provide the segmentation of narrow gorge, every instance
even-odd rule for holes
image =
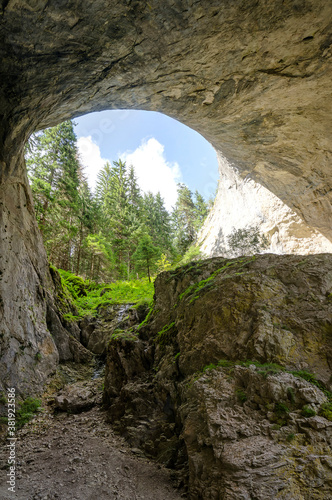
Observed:
[[[168,499],[183,494],[194,500],[277,499],[307,500],[332,498],[331,418],[332,260],[331,162],[332,6],[322,0],[231,1],[153,0],[145,3],[134,0],[3,0],[0,9],[0,392],[14,386],[18,397],[39,396],[67,364],[91,365],[96,355],[106,359],[104,391],[89,385],[76,390],[92,403],[90,425],[110,426],[125,438],[131,448],[172,470],[173,484],[181,490],[167,490]],[[99,311],[98,319],[70,322],[65,314],[76,314],[56,272],[50,268],[36,220],[23,154],[26,141],[33,132],[85,113],[107,109],[137,109],[159,111],[179,120],[203,135],[214,146],[223,165],[215,208],[201,235],[201,244],[209,259],[163,273],[156,278],[154,304],[149,313],[128,306],[122,326],[115,310]],[[273,243],[271,251],[278,253],[311,253],[317,255],[267,255],[226,259],[217,257],[234,222],[235,207],[230,211],[233,190],[238,208],[248,219],[262,222]],[[124,500],[134,498],[135,490],[125,479],[124,464],[121,479]],[[43,498],[41,492],[26,489],[18,499]],[[106,482],[101,498],[119,498]],[[58,490],[59,498],[74,498],[73,490]],[[109,423],[95,414],[102,404]],[[58,407],[67,396],[52,393]],[[88,487],[81,498],[89,498],[93,493]],[[58,498],[51,488],[48,498]],[[137,490],[137,498],[144,498],[144,492]],[[1,416],[7,410],[2,399]]]

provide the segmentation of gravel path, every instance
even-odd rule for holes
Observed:
[[[0,500],[101,500],[105,499],[128,500],[178,500],[183,497],[180,492],[173,488],[168,471],[140,456],[139,450],[130,449],[122,438],[114,434],[111,427],[105,423],[105,415],[101,408],[97,406],[89,411],[76,415],[59,414],[55,416],[46,410],[17,433],[16,452],[16,494],[8,491],[6,463],[8,459],[8,450],[2,442],[0,454]]]

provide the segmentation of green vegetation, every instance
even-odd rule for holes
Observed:
[[[330,392],[330,400],[322,405],[320,409],[320,415],[327,419],[327,420],[332,421],[332,395]]]
[[[15,419],[16,429],[19,429],[33,418],[37,412],[41,410],[41,400],[29,397],[22,401],[17,403],[16,408],[16,414]],[[0,423],[8,424],[8,417],[2,416],[0,419]],[[6,404],[8,402],[4,396],[4,399],[3,404]]]
[[[64,318],[68,321],[73,321],[78,320],[86,315],[96,315],[98,308],[109,305],[127,303],[133,303],[138,308],[152,303],[154,291],[154,284],[145,279],[126,281],[118,281],[114,283],[108,284],[101,283],[97,284],[90,281],[86,281],[82,278],[78,277],[67,271],[59,270],[62,280],[62,284],[64,292],[77,308],[78,316],[68,313],[64,314]],[[85,292],[78,295],[77,291],[71,283],[80,283],[80,289]]]
[[[186,297],[190,297],[190,303],[194,302],[198,298],[200,293],[204,290],[207,290],[213,288],[215,279],[218,275],[222,274],[224,279],[230,276],[225,272],[234,267],[238,271],[244,268],[247,263],[255,259],[255,256],[252,257],[239,259],[237,260],[226,261],[225,265],[215,271],[207,278],[199,281],[191,285],[179,296],[178,300],[179,302]],[[187,268],[185,267],[182,272],[187,272],[190,270],[197,268],[198,263],[197,265],[192,265]],[[235,275],[239,275],[244,273],[237,272]]]
[[[73,121],[66,121],[54,127],[39,132],[31,137],[26,147],[26,161],[38,224],[42,233],[49,259],[55,266],[64,270],[62,274],[72,295],[85,296],[86,288],[83,282],[88,279],[95,282],[128,281],[139,278],[151,278],[155,273],[168,269],[179,262],[190,247],[189,258],[196,253],[195,246],[198,232],[208,213],[208,205],[197,191],[193,194],[185,184],[178,184],[178,198],[173,211],[169,213],[160,194],[142,193],[139,187],[134,168],[121,160],[106,162],[99,173],[95,194],[91,192],[79,158]],[[65,274],[72,273],[75,277]]]
[[[173,322],[169,324],[164,326],[162,330],[158,332],[157,337],[156,339],[159,344],[164,345],[168,344],[171,340],[173,336],[173,331],[175,326],[175,322]]]
[[[232,255],[238,256],[243,255],[249,255],[259,253],[268,247],[269,243],[266,237],[260,233],[259,226],[255,225],[257,226],[253,226],[235,230],[227,237],[229,249]]]
[[[211,363],[203,367],[196,374],[192,381],[198,380],[203,373],[214,369],[223,368],[230,369],[230,373],[236,365],[248,367],[253,364],[258,368],[257,373],[261,375],[265,378],[269,375],[274,375],[279,373],[286,372],[303,379],[309,382],[319,388],[324,393],[328,400],[327,402],[322,404],[318,414],[331,421],[332,421],[332,393],[328,391],[320,381],[318,381],[315,375],[304,370],[296,371],[292,371],[274,363],[268,363],[262,364],[258,362],[250,360],[244,361],[234,361],[223,359],[216,363]],[[281,426],[286,425],[288,416],[290,409],[284,402],[278,402],[273,406],[266,404],[269,411],[274,411],[276,418],[276,424],[273,428],[278,430]],[[301,414],[306,418],[316,415],[316,411],[306,404],[301,410]],[[293,406],[295,403],[295,396],[293,387],[287,387],[287,396],[289,401]],[[236,394],[239,400],[243,402],[247,399],[247,395],[243,389],[237,389]]]
[[[126,330],[116,329],[112,335],[110,340],[125,340],[134,341],[138,338],[136,333],[134,333],[130,330]]]
[[[290,411],[290,410],[286,404],[282,402],[278,402],[276,403],[275,404],[275,412],[278,417],[285,417]]]
[[[294,389],[292,387],[288,387],[287,390],[287,396],[290,402],[293,404],[295,403],[295,398]]]
[[[42,404],[39,399],[35,399],[31,397],[29,397],[22,402],[22,403],[18,405],[18,408],[16,412],[16,425],[18,429],[31,420],[40,409]]]
[[[303,416],[308,418],[313,416],[316,415],[315,409],[314,411],[310,406],[307,405],[303,406],[303,407],[301,411],[302,416]]]
[[[245,403],[243,402],[247,401],[247,396],[244,390],[242,389],[237,389],[236,391],[236,395],[238,399],[241,403]]]
[[[35,359],[37,363],[38,362],[41,361],[42,357],[42,354],[39,352],[38,351],[35,355]]]

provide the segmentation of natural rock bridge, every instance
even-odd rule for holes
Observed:
[[[275,194],[297,213],[308,225],[332,240],[331,185],[331,143],[332,117],[331,84],[332,4],[323,0],[291,0],[287,1],[247,0],[152,0],[148,2],[100,0],[1,0],[0,5],[1,90],[0,95],[0,234],[0,327],[1,357],[0,381],[25,391],[39,388],[57,363],[58,353],[46,325],[46,302],[52,301],[53,285],[49,275],[46,256],[35,220],[23,157],[24,142],[33,131],[88,112],[107,109],[139,109],[160,111],[179,120],[199,132],[240,171],[240,175],[257,181]],[[38,351],[44,355],[36,367],[35,356]]]

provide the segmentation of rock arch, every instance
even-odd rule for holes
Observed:
[[[0,7],[1,90],[0,95],[0,176],[1,230],[0,278],[1,360],[0,379],[6,384],[19,386],[23,392],[30,386],[32,372],[34,388],[38,388],[57,363],[57,351],[45,323],[45,296],[52,293],[46,258],[35,222],[23,159],[23,144],[32,131],[93,110],[114,109],[143,109],[160,111],[181,121],[199,132],[236,165],[242,177],[248,176],[272,191],[310,225],[332,240],[331,213],[331,80],[332,6],[323,0],[277,0],[272,3],[265,0],[201,0],[152,0],[148,2],[101,0],[2,0]],[[34,354],[41,350],[44,354],[43,361],[35,369]]]

